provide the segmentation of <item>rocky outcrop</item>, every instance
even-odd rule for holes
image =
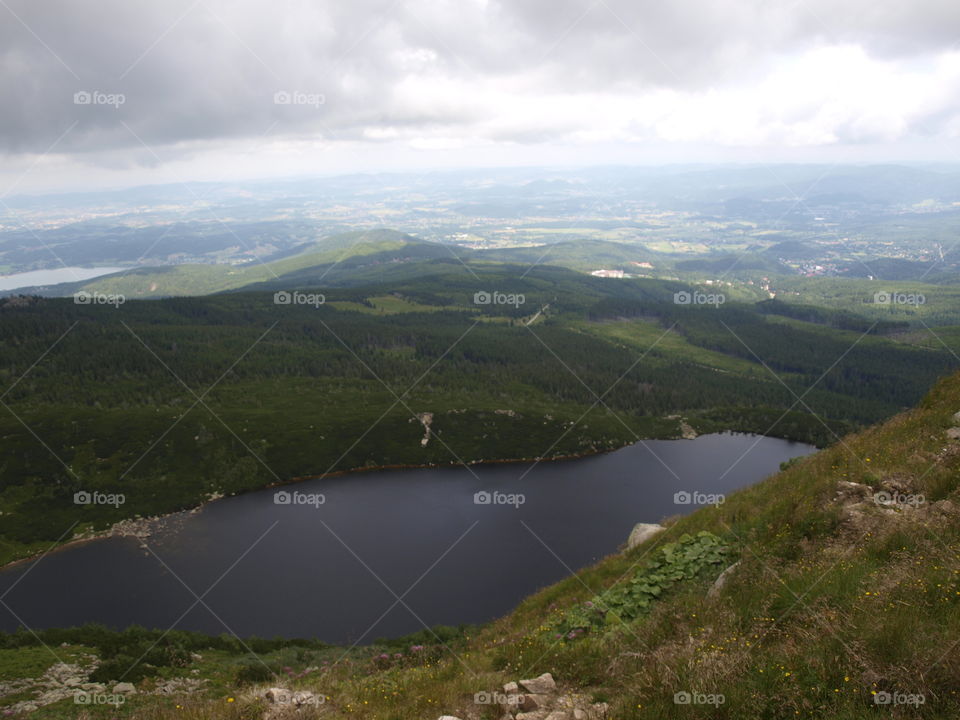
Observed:
[[[685,418],[677,414],[669,415],[664,419],[678,421],[681,439],[697,439],[698,434],[692,426],[688,424]]]
[[[433,413],[429,412],[423,412],[425,413],[420,413],[416,416],[423,426],[425,432],[424,436],[421,440],[421,446],[426,447],[431,436],[431,428],[434,417]]]
[[[14,715],[32,713],[43,707],[83,693],[101,693],[106,691],[102,685],[88,682],[88,675],[96,668],[98,661],[94,656],[86,656],[87,663],[82,664],[64,663],[60,662],[53,664],[40,678],[27,678],[0,684],[0,699],[4,696],[32,693],[34,697],[13,704],[4,708],[4,712]]]
[[[475,694],[474,701],[479,705],[498,705],[502,715],[501,720],[606,720],[609,709],[606,703],[591,703],[585,696],[574,693],[566,693],[561,690],[550,673],[545,673],[535,678],[509,682],[502,686],[502,692],[481,691]],[[438,720],[459,720],[458,716],[444,715]],[[463,714],[472,718],[478,714],[472,711]]]

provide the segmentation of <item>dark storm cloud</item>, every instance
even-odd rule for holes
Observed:
[[[755,0],[640,2],[633,0],[355,0],[247,2],[220,0],[102,0],[94,2],[2,0],[0,8],[0,152],[43,152],[59,139],[56,151],[93,154],[127,147],[143,158],[175,143],[270,135],[362,139],[365,129],[388,127],[454,131],[478,120],[477,109],[441,101],[414,106],[397,92],[405,78],[442,78],[468,88],[473,84],[528,73],[542,92],[575,93],[602,89],[629,92],[648,87],[703,88],[762,73],[773,54],[798,51],[815,43],[858,43],[882,57],[903,57],[948,49],[960,35],[960,4],[943,2],[762,2]],[[76,104],[75,93],[93,93],[88,104]],[[500,109],[484,108],[490,118]]]

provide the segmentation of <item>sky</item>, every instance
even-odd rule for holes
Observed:
[[[102,0],[0,0],[0,196],[44,191],[124,187],[139,184],[457,167],[698,162],[960,162],[960,4],[952,0],[497,0]]]

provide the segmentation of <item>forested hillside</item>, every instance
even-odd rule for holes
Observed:
[[[56,540],[76,521],[73,534],[101,530],[124,518],[160,514],[195,506],[208,498],[326,473],[391,465],[425,465],[574,455],[614,448],[641,438],[680,436],[681,420],[700,433],[725,429],[763,433],[827,445],[849,429],[882,419],[915,402],[934,381],[957,364],[950,352],[896,341],[900,325],[863,320],[846,313],[811,309],[804,314],[776,303],[683,306],[672,301],[679,284],[659,281],[613,284],[554,268],[540,268],[523,278],[494,267],[469,290],[446,275],[408,287],[313,291],[315,304],[276,304],[273,293],[245,293],[104,305],[79,305],[67,299],[9,298],[0,308],[0,337],[6,362],[0,373],[6,391],[0,429],[8,448],[1,463],[2,561],[26,555]],[[123,506],[73,504],[78,491],[124,494]],[[475,304],[473,293],[492,290],[524,297],[514,305]]]

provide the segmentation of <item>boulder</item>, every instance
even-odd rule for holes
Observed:
[[[503,690],[506,695],[515,694],[519,692],[519,688],[516,682],[509,682],[503,685]]]
[[[569,714],[566,711],[559,710],[551,712],[547,715],[546,720],[570,720]]]
[[[844,480],[837,481],[837,495],[844,499],[850,498],[853,499],[860,499],[865,498],[873,494],[873,490],[868,485]]]
[[[666,529],[659,524],[647,523],[637,523],[632,530],[627,541],[627,550],[631,550],[639,545],[649,538]]]
[[[549,696],[542,694],[524,694],[519,696],[519,706],[522,712],[529,712],[544,709],[549,701]]]
[[[133,684],[126,682],[116,683],[112,690],[113,694],[123,694],[123,695],[136,693],[136,689]]]
[[[537,695],[547,694],[556,690],[556,683],[550,673],[545,673],[536,678],[527,680],[520,680],[519,684],[523,689],[529,693]]]
[[[580,708],[575,708],[572,712],[573,720],[588,720],[588,716],[586,712]]]

